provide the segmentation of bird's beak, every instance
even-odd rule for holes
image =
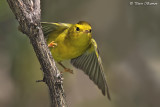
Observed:
[[[84,33],[90,33],[90,31],[89,30],[85,30]]]

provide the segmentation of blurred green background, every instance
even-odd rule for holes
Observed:
[[[92,26],[93,36],[97,42],[100,50],[111,95],[113,101],[108,101],[107,97],[103,96],[100,91],[88,77],[81,71],[74,68],[74,74],[64,73],[64,87],[69,107],[160,107],[160,32],[160,4],[159,0],[149,0],[147,1],[159,3],[157,6],[134,6],[129,5],[130,2],[134,2],[135,0],[83,0],[41,0],[42,17],[42,21],[59,22],[76,23],[79,21],[88,21]],[[48,87],[43,83],[36,83],[35,81],[43,78],[43,74],[40,68],[40,66],[29,40],[26,36],[17,30],[18,23],[5,0],[0,0],[0,107],[50,107],[50,101],[48,91]],[[137,1],[143,2],[146,0],[138,0]]]

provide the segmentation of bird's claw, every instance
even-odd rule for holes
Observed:
[[[58,46],[56,45],[58,44],[53,41],[49,43],[48,46],[49,47],[53,47]]]
[[[72,74],[73,74],[73,70],[69,69],[70,68],[66,68],[65,67],[64,72],[68,72]]]

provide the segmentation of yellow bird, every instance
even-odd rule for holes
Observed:
[[[92,32],[90,24],[84,21],[81,21],[76,24],[62,23],[61,23],[41,22],[43,32],[45,37],[47,38],[48,47],[49,47],[53,57],[55,61],[59,63],[65,70],[66,72],[70,72],[73,73],[73,71],[65,67],[61,62],[62,61],[67,60],[71,60],[71,64],[75,67],[85,72],[93,82],[97,85],[99,89],[101,89],[103,95],[107,95],[110,100],[110,97],[108,88],[104,72],[101,59],[99,55],[99,54],[96,41],[92,38]]]

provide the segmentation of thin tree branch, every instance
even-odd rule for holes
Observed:
[[[55,63],[49,50],[46,44],[41,27],[40,20],[41,13],[40,6],[40,0],[7,0],[8,3],[11,9],[19,23],[20,27],[19,27],[22,32],[28,36],[36,54],[41,65],[42,69],[44,73],[44,81],[47,85],[49,88],[51,100],[51,107],[66,107],[66,102],[63,89],[62,82],[62,77],[60,73],[57,68],[56,69]]]

